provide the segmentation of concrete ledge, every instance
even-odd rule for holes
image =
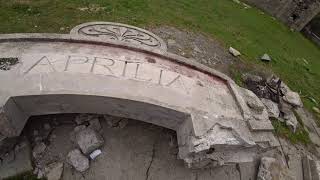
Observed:
[[[245,93],[227,76],[205,66],[187,59],[167,52],[162,49],[146,46],[124,41],[116,41],[105,38],[80,35],[52,34],[8,34],[0,36],[0,50],[1,58],[18,58],[18,63],[9,65],[6,69],[0,70],[0,83],[6,85],[0,87],[0,105],[2,112],[0,116],[0,127],[6,138],[18,136],[21,132],[28,118],[34,115],[65,113],[89,113],[108,114],[136,119],[175,130],[177,134],[179,146],[179,157],[185,161],[189,167],[204,167],[252,161],[260,142],[268,144],[268,148],[277,146],[271,133],[272,125],[265,115],[266,109],[256,112],[250,105],[254,102],[259,107],[261,103],[256,96],[249,93]]]

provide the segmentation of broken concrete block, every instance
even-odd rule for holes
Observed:
[[[280,114],[280,110],[279,109],[278,104],[268,99],[262,98],[261,97],[261,101],[265,106],[268,112],[270,118],[271,117],[278,118]]]
[[[257,177],[257,180],[278,180],[276,179],[283,180],[294,180],[294,178],[290,176],[288,170],[281,162],[274,158],[268,157],[262,157],[261,160]]]
[[[30,146],[28,142],[24,141],[25,142],[20,143],[18,148],[10,152],[7,157],[3,159],[2,163],[0,163],[0,179],[2,179],[20,174],[26,172],[31,171],[33,170],[31,158],[31,150]]]
[[[317,164],[316,163],[312,158],[308,156],[304,156],[303,158],[302,156],[302,164],[303,176],[303,180],[318,180],[320,179],[319,176],[317,168]]]
[[[77,171],[82,172],[86,171],[89,167],[89,162],[88,158],[85,157],[80,151],[81,150],[75,149],[68,153],[67,158],[67,162],[74,167]]]
[[[284,95],[283,100],[292,105],[296,107],[302,107],[303,105],[299,95],[297,92],[290,91],[288,92]]]
[[[82,152],[87,155],[89,154],[103,145],[104,141],[102,137],[96,132],[93,130],[89,128],[86,128],[86,129],[79,131],[76,135],[76,141]]]
[[[48,180],[60,180],[63,172],[63,163],[59,162],[55,163],[53,163],[49,165],[45,168],[46,175],[45,175],[47,179]]]

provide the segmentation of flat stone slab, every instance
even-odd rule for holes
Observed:
[[[233,164],[240,162],[251,162],[256,154],[257,143],[263,143],[270,147],[274,147],[277,143],[271,132],[272,126],[266,115],[266,111],[263,105],[259,111],[248,106],[249,102],[252,107],[252,97],[257,104],[262,104],[257,97],[243,95],[242,90],[227,76],[210,68],[176,55],[168,53],[160,38],[143,30],[120,24],[98,22],[81,25],[72,30],[70,34],[12,34],[0,35],[0,57],[9,60],[13,58],[19,59],[13,63],[9,63],[5,69],[0,70],[0,125],[0,130],[6,138],[18,136],[21,132],[28,118],[34,115],[65,113],[87,113],[108,114],[121,117],[136,119],[172,129],[177,132],[179,147],[179,158],[183,159],[189,167],[201,167],[215,165]]]

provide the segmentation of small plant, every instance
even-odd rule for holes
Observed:
[[[280,122],[277,118],[273,118],[271,119],[275,134],[280,135],[278,136],[284,137],[288,139],[294,144],[301,143],[305,145],[307,145],[311,143],[311,141],[308,132],[304,129],[303,122],[302,124],[298,115],[297,117],[298,121],[300,125],[301,126],[298,126],[295,133],[290,130],[286,125],[285,122]]]

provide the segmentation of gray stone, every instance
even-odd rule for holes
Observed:
[[[70,139],[72,142],[76,142],[76,134],[80,131],[86,129],[86,126],[84,125],[78,125],[80,126],[76,126],[72,132],[70,132],[69,137],[70,135]]]
[[[6,156],[0,164],[0,179],[2,179],[17,175],[26,172],[31,171],[33,170],[31,158],[31,151],[30,146],[28,142],[23,142],[18,145],[20,147],[15,150],[10,152],[7,157]]]
[[[298,125],[298,122],[296,117],[293,111],[292,112],[292,107],[288,104],[285,102],[281,101],[280,104],[281,107],[280,110],[283,114],[283,117],[282,117],[284,121],[289,128],[291,128],[292,131],[295,132]]]
[[[236,57],[241,55],[241,53],[237,50],[232,47],[231,48],[230,46],[229,51],[232,55]]]
[[[76,141],[82,152],[87,155],[89,154],[103,145],[104,141],[102,137],[96,132],[93,130],[89,128],[86,128],[86,129],[79,131],[76,135]]]
[[[75,121],[77,125],[80,125],[84,123],[85,122],[92,121],[90,120],[96,119],[96,115],[86,114],[80,114],[76,116]]]
[[[85,157],[80,151],[81,150],[76,149],[71,151],[70,151],[67,156],[67,162],[78,171],[81,172],[83,172],[89,169],[89,162],[88,158]]]
[[[283,100],[292,105],[297,107],[301,107],[303,106],[302,102],[298,93],[291,91],[288,92],[284,95]]]
[[[46,175],[47,180],[60,180],[62,175],[63,171],[64,164],[60,162],[56,162],[58,163],[53,163],[49,165],[45,168],[46,173],[45,177]]]
[[[294,178],[289,175],[288,171],[281,162],[280,163],[277,159],[269,157],[262,157],[261,160],[257,177],[257,180],[294,180]]]
[[[269,55],[268,54],[264,54],[261,58],[262,61],[267,61],[267,62],[271,61],[271,59]]]
[[[36,144],[34,148],[33,149],[32,154],[35,159],[36,159],[40,158],[45,150],[46,150],[47,146],[42,142],[37,144]]]
[[[100,122],[98,118],[96,118],[94,119],[89,122],[89,126],[88,127],[96,131],[100,131],[102,127],[101,126]]]
[[[319,176],[316,163],[312,158],[308,156],[304,156],[302,159],[303,178],[303,180],[319,180]]]
[[[126,118],[116,117],[108,115],[104,115],[104,119],[105,119],[108,125],[108,127],[115,128],[124,128],[128,123],[128,119]]]
[[[268,99],[262,98],[261,97],[261,101],[265,106],[268,112],[270,118],[271,117],[278,118],[280,113],[280,111],[277,103],[274,102]]]

